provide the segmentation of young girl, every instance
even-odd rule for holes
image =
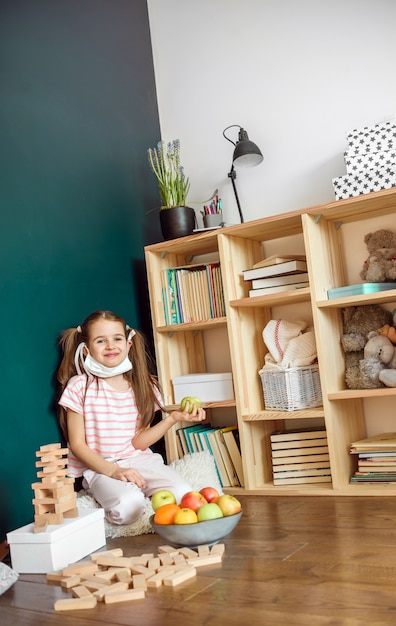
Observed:
[[[191,414],[188,407],[170,413],[161,421],[152,425],[154,414],[162,405],[158,382],[149,369],[151,363],[147,353],[144,338],[138,331],[130,329],[122,318],[109,311],[94,311],[80,326],[66,330],[62,335],[60,343],[64,355],[56,376],[61,386],[60,408],[60,424],[69,448],[68,472],[71,477],[83,477],[83,486],[104,509],[107,520],[115,524],[128,524],[134,522],[144,511],[144,496],[149,497],[158,490],[167,489],[173,492],[177,500],[192,487],[176,471],[165,465],[161,455],[153,452],[150,447],[178,422],[202,422],[205,418],[205,411],[194,406]]]

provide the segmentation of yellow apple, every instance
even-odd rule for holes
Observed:
[[[186,508],[181,508],[176,514],[173,520],[173,524],[192,524],[198,522],[198,518],[196,513],[192,509]]]
[[[220,497],[216,499],[216,503],[220,508],[225,516],[233,515],[241,511],[241,503],[233,496],[229,494],[225,494],[220,496]]]

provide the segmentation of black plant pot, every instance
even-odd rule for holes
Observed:
[[[193,233],[194,228],[196,228],[196,221],[195,212],[193,208],[185,206],[180,206],[160,210],[160,222],[162,234],[165,240],[169,240],[189,235]]]

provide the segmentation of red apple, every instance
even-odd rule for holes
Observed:
[[[204,487],[198,492],[206,499],[208,503],[212,502],[214,499],[219,497],[219,493],[218,492],[215,488],[211,487]]]
[[[179,504],[181,508],[187,508],[191,509],[196,512],[202,505],[207,503],[207,501],[202,494],[196,491],[191,491],[184,494]]]
[[[220,508],[225,516],[233,515],[241,511],[241,503],[233,496],[229,494],[225,494],[216,499],[216,503]]]

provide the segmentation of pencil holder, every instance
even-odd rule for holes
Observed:
[[[208,214],[203,216],[203,223],[205,228],[220,226],[220,225],[223,221],[223,215],[214,213],[215,214]]]

